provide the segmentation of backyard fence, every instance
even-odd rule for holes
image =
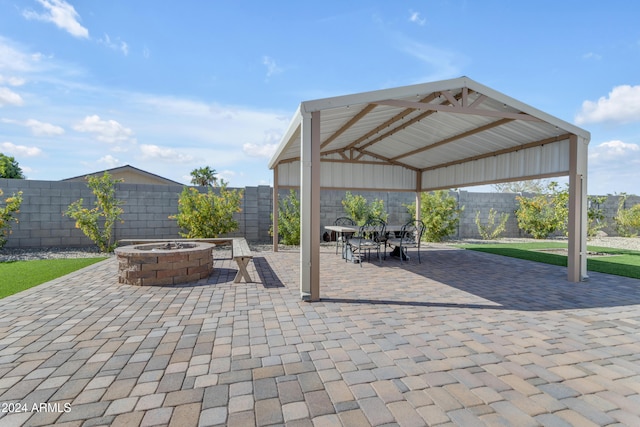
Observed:
[[[83,197],[85,207],[92,208],[95,198],[84,182],[0,179],[0,187],[4,192],[4,198],[19,191],[23,191],[23,201],[18,217],[19,223],[14,224],[5,248],[62,247],[75,247],[92,246],[93,242],[75,227],[75,222],[63,214],[71,203]],[[116,188],[116,197],[124,202],[123,222],[115,224],[114,239],[170,239],[179,237],[179,230],[176,221],[167,217],[177,213],[179,195],[184,187],[179,185],[161,185],[117,183]],[[510,214],[503,237],[526,237],[518,227],[514,212],[518,205],[513,193],[481,193],[462,191],[451,191],[464,209],[457,232],[452,238],[480,238],[475,221],[476,211],[480,211],[482,220],[486,222],[490,209]],[[270,242],[269,232],[273,202],[271,186],[245,187],[241,207],[242,211],[234,215],[240,229],[227,236],[242,236],[252,242]],[[368,192],[353,192],[362,195],[370,202],[377,198],[383,200],[388,214],[388,224],[402,224],[410,219],[406,205],[416,202],[414,193]],[[330,225],[337,217],[344,216],[343,201],[346,191],[324,190],[321,194],[321,226]],[[610,196],[602,207],[609,225],[604,231],[614,236],[613,219],[618,207],[618,196]],[[626,202],[628,208],[640,202],[640,196],[630,196]],[[280,198],[286,197],[289,190],[280,190]]]

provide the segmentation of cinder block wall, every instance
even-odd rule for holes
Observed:
[[[75,227],[75,222],[63,214],[71,203],[83,197],[85,207],[93,209],[95,198],[85,182],[71,182],[0,179],[0,188],[4,193],[2,201],[13,193],[23,191],[23,202],[18,217],[19,223],[12,225],[12,231],[5,248],[58,247],[75,247],[92,246],[93,242]],[[122,218],[124,222],[116,224],[114,234],[115,239],[138,238],[176,238],[180,237],[176,220],[167,218],[177,213],[178,198],[184,187],[177,185],[158,185],[118,183],[116,187],[116,197],[124,201]],[[229,235],[236,236],[245,236],[248,240],[257,242],[269,240],[270,213],[272,212],[272,189],[268,186],[243,188],[245,195],[241,204],[242,212],[233,215],[239,224],[239,230]]]
[[[92,246],[93,244],[75,225],[74,221],[63,214],[72,202],[83,198],[85,207],[92,208],[95,198],[84,182],[71,182],[0,179],[0,187],[4,192],[1,203],[12,193],[23,191],[24,200],[18,218],[20,222],[13,225],[6,247],[11,248]],[[123,223],[115,225],[115,239],[138,238],[180,238],[176,221],[168,218],[177,212],[178,198],[184,186],[174,185],[152,185],[119,183],[116,187],[116,197],[124,201]],[[486,221],[491,208],[510,215],[504,237],[520,237],[524,234],[518,229],[514,211],[519,207],[514,194],[504,193],[476,193],[464,191],[451,191],[452,195],[465,207],[458,230],[452,238],[480,238],[475,221],[476,211],[480,211],[482,222]],[[271,238],[269,234],[273,201],[271,187],[267,186],[245,187],[241,206],[242,212],[234,215],[239,224],[239,230],[229,235],[245,237],[252,242],[269,242]],[[402,224],[411,218],[405,206],[415,202],[414,192],[398,193],[369,191],[353,193],[362,194],[367,200],[382,199],[389,214],[388,220],[389,224]],[[342,204],[346,191],[326,190],[321,193],[321,227],[332,224],[337,217],[345,215]],[[619,196],[609,196],[603,206],[608,226],[603,230],[611,235],[616,235],[613,219],[618,209]],[[625,204],[627,208],[640,203],[640,196],[630,196]],[[282,199],[288,195],[289,190],[281,189],[278,193]]]

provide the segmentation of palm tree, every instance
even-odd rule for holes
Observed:
[[[195,169],[189,174],[192,176],[191,183],[195,185],[204,186],[209,186],[216,187],[218,183],[217,172],[213,169],[208,166],[201,168]]]

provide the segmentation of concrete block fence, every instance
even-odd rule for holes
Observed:
[[[84,182],[22,180],[0,179],[0,188],[5,192],[2,201],[14,192],[23,191],[23,203],[18,217],[19,223],[14,225],[5,248],[62,247],[86,247],[94,244],[76,227],[73,220],[63,215],[69,205],[80,198],[84,199],[85,206],[91,208],[95,198]],[[115,228],[115,239],[159,238],[167,239],[180,237],[176,221],[167,217],[177,213],[178,198],[184,187],[179,185],[158,185],[118,183],[116,187],[116,197],[124,202],[123,223],[118,223]],[[463,191],[451,191],[452,195],[465,207],[455,238],[480,238],[474,218],[478,210],[485,221],[491,208],[511,214],[504,237],[523,237],[522,232],[518,228],[514,213],[518,205],[514,194],[504,193],[478,193]],[[239,230],[228,236],[244,236],[249,242],[270,242],[269,229],[271,225],[272,201],[272,188],[268,186],[245,187],[241,213],[234,215],[239,224]],[[352,194],[362,194],[367,200],[382,199],[389,215],[388,222],[392,224],[401,224],[410,219],[405,205],[415,202],[415,193],[357,192]],[[326,190],[321,193],[321,226],[332,224],[336,217],[345,216],[342,204],[346,191]],[[612,224],[618,205],[618,197],[610,196],[604,205],[608,223]],[[627,208],[640,202],[640,196],[631,196],[627,201]],[[606,227],[605,232],[615,236],[614,227]],[[281,188],[280,198],[286,197],[290,191]]]

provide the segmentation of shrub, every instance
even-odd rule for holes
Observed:
[[[278,209],[279,213],[278,220],[278,233],[281,243],[288,245],[300,245],[300,203],[295,190],[291,189],[289,195],[285,198],[280,199]],[[269,230],[269,234],[273,236],[273,224]],[[271,216],[273,222],[273,213]]]
[[[607,196],[588,196],[588,208],[587,212],[588,220],[588,228],[587,233],[588,237],[592,237],[596,236],[597,232],[605,227],[606,227],[605,216],[604,210],[600,207],[607,201]]]
[[[384,201],[380,199],[376,199],[372,202],[368,203],[365,197],[361,195],[353,195],[347,191],[345,197],[342,201],[345,213],[351,218],[355,220],[358,225],[363,225],[371,219],[381,219],[385,222],[388,217],[384,205]]]
[[[557,231],[562,231],[566,232],[568,217],[568,189],[559,190],[557,182],[551,182],[547,187],[545,192],[531,197],[517,196],[516,199],[519,203],[519,207],[515,212],[518,222],[519,228],[537,239],[543,239]]]
[[[493,240],[498,238],[506,229],[506,223],[509,218],[509,214],[504,212],[500,214],[500,219],[497,225],[496,222],[496,217],[498,212],[491,207],[488,217],[486,225],[481,223],[480,216],[480,211],[476,211],[475,223],[476,223],[479,233],[484,240]]]
[[[13,193],[11,197],[6,198],[4,202],[5,206],[0,208],[0,249],[3,248],[7,241],[7,237],[11,232],[11,222],[19,223],[17,216],[23,200],[22,197],[22,190],[17,193]],[[0,197],[4,194],[0,188]]]
[[[113,228],[117,221],[121,221],[120,216],[123,212],[122,206],[125,202],[118,200],[115,196],[115,184],[124,181],[121,179],[113,179],[109,173],[105,172],[102,177],[91,176],[87,177],[88,186],[92,191],[96,199],[94,208],[90,209],[84,208],[82,198],[71,204],[68,208],[65,214],[76,221],[75,227],[80,229],[83,233],[95,243],[102,252],[113,252],[116,246],[116,242],[112,240]]]
[[[178,213],[168,217],[176,220],[181,230],[180,235],[187,238],[213,238],[238,229],[238,223],[233,218],[233,214],[241,211],[240,204],[243,194],[242,190],[227,190],[226,186],[221,186],[218,194],[209,186],[207,193],[201,193],[194,187],[185,187],[179,197],[178,204]]]
[[[424,240],[434,242],[439,242],[452,235],[456,232],[461,214],[465,207],[459,207],[456,198],[450,195],[448,191],[442,190],[432,192],[421,194],[421,218],[425,225]],[[405,206],[414,220],[416,216],[416,205],[413,203]]]
[[[633,237],[637,236],[640,229],[640,204],[636,204],[630,208],[625,208],[625,203],[628,197],[629,196],[623,193],[622,194],[619,200],[618,209],[614,220],[616,224],[616,230],[620,236],[627,237]]]

